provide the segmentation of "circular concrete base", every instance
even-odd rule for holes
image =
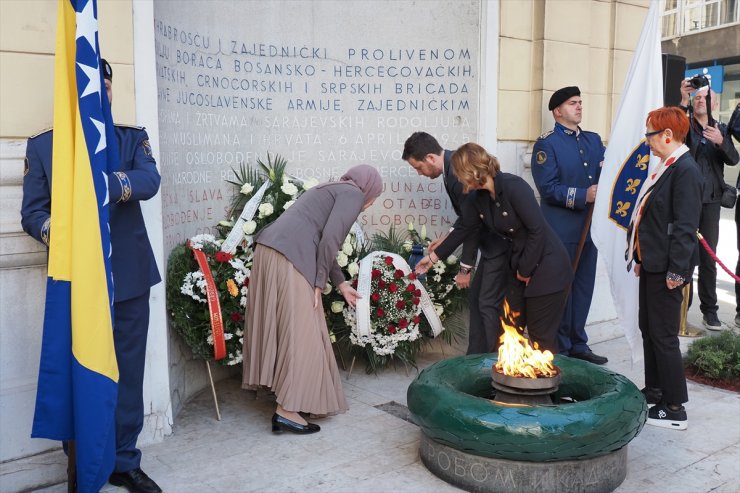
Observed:
[[[614,491],[626,478],[627,446],[606,455],[578,460],[570,460],[547,462],[528,462],[484,457],[466,453],[435,441],[422,433],[420,455],[424,464],[433,474],[450,483],[469,492],[514,493],[557,493],[566,491],[584,493],[604,493]]]

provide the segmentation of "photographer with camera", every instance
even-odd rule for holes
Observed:
[[[683,80],[680,87],[682,99],[679,107],[689,112],[690,128],[686,140],[686,144],[699,167],[704,180],[701,217],[699,230],[714,252],[718,244],[721,201],[724,188],[724,165],[736,165],[740,158],[733,144],[726,125],[715,120],[712,116],[712,111],[717,110],[719,101],[715,92],[710,87],[707,76],[700,75]],[[718,309],[716,290],[716,266],[713,259],[704,249],[700,248],[698,291],[700,302],[700,309],[703,315],[703,325],[710,330],[722,330],[722,325],[717,315]],[[693,100],[690,104],[690,97],[693,91]]]

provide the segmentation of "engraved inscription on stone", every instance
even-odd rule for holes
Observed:
[[[404,227],[411,220],[436,236],[449,228],[456,216],[446,196],[441,178],[433,181],[420,176],[401,159],[404,141],[413,131],[428,131],[448,150],[475,139],[478,124],[480,3],[476,0],[412,2],[335,1],[247,3],[214,0],[207,2],[154,2],[164,229],[167,250],[196,233],[209,232],[219,220],[228,218],[232,187],[223,180],[234,178],[233,170],[275,153],[289,160],[289,172],[300,178],[315,178],[321,181],[339,177],[348,167],[363,163],[374,165],[384,177],[385,189],[381,199],[358,219],[368,232]]]

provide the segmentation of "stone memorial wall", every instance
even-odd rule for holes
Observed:
[[[442,180],[421,177],[401,159],[404,141],[414,131],[425,130],[435,136],[444,148],[454,148],[477,137],[480,52],[480,2],[476,0],[440,1],[308,1],[256,2],[211,1],[207,2],[161,0],[154,3],[165,253],[194,234],[212,231],[217,221],[228,218],[232,187],[228,182],[242,163],[254,166],[257,159],[277,154],[288,160],[290,173],[301,178],[336,179],[350,166],[363,163],[374,165],[384,177],[385,190],[378,202],[358,219],[367,232],[386,231],[392,226],[405,228],[407,221],[426,226],[432,236],[445,231],[456,217],[445,194]]]

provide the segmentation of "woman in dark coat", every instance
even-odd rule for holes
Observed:
[[[688,400],[687,389],[678,337],[682,299],[682,287],[690,281],[699,256],[696,232],[699,224],[702,207],[702,176],[684,141],[689,129],[688,117],[676,107],[664,107],[648,113],[646,140],[653,154],[662,160],[656,169],[652,170],[642,187],[634,208],[628,232],[628,246],[626,254],[629,269],[634,265],[634,274],[639,277],[639,324],[643,340],[646,388],[642,389],[649,404],[657,404],[649,409],[647,424],[682,430],[687,429],[687,415],[682,404]]]
[[[502,173],[497,159],[478,144],[469,143],[460,147],[452,157],[453,172],[463,185],[469,195],[462,207],[462,224],[454,229],[440,245],[417,265],[417,271],[425,271],[440,258],[447,258],[463,241],[477,243],[481,235],[499,235],[511,242],[509,287],[507,291],[507,299],[513,310],[522,312],[530,339],[542,349],[558,353],[557,333],[564,306],[566,292],[572,280],[572,272],[567,251],[545,220],[531,187],[520,177],[507,173]]]

